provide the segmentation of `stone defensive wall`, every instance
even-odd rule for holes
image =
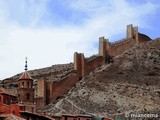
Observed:
[[[74,68],[78,75],[79,75],[80,79],[86,75],[87,75],[92,71],[96,69],[98,67],[105,63],[106,63],[108,57],[112,58],[123,53],[125,51],[132,47],[136,44],[138,44],[142,42],[145,42],[151,40],[147,35],[142,34],[138,32],[138,28],[136,25],[134,28],[132,24],[128,25],[127,24],[126,37],[126,38],[119,40],[115,42],[109,42],[109,40],[104,38],[105,37],[100,37],[99,40],[99,54],[93,56],[89,58],[85,58],[84,54],[83,53],[79,53],[75,52],[74,55]]]
[[[137,33],[138,38],[137,40],[133,38],[125,38],[121,40],[119,40],[115,42],[111,42],[111,43],[107,41],[106,40],[106,45],[108,48],[106,50],[106,54],[110,55],[111,56],[116,56],[122,53],[126,50],[134,46],[135,44],[148,41],[151,40],[149,37],[143,34],[139,33]],[[102,38],[99,39],[102,40],[100,39],[105,39],[104,37]]]
[[[100,37],[99,40],[99,53],[88,58],[85,57],[83,53],[79,53],[75,52],[74,55],[74,64],[70,63],[70,64],[52,66],[32,73],[33,76],[38,79],[37,82],[37,91],[35,90],[36,97],[33,101],[37,102],[36,103],[36,109],[38,109],[42,108],[46,105],[54,102],[58,99],[60,98],[66,93],[81,79],[85,76],[89,75],[89,73],[93,71],[97,68],[104,64],[108,64],[108,59],[111,58],[116,57],[116,56],[121,54],[136,44],[149,41],[151,40],[147,35],[139,33],[138,31],[138,27],[134,27],[131,25],[127,25],[126,36],[126,38],[119,40],[115,42],[109,42],[109,40],[104,37]],[[6,85],[11,82],[15,79],[19,78],[20,74],[1,82],[2,85]],[[17,83],[11,85],[17,86]],[[27,93],[27,89],[23,90]]]
[[[40,79],[42,80],[38,80],[38,84],[36,85],[38,85],[38,89],[36,99],[36,109],[43,108],[46,104],[46,93],[47,95],[46,90],[46,80]]]
[[[51,82],[47,82],[44,80],[38,80],[38,93],[36,98],[39,104],[38,108],[42,108],[43,107],[47,104],[49,104],[55,101],[68,91],[69,91],[71,87],[72,88],[79,79],[79,76],[77,74],[73,73],[71,73],[71,74],[63,78],[59,81],[54,81],[54,80]]]
[[[96,69],[96,68],[101,66],[103,63],[103,56],[96,55],[89,57],[91,58],[86,58],[85,59],[84,54],[75,52],[74,55],[74,68],[79,76],[80,79],[86,75],[87,75],[92,71]]]
[[[50,103],[54,102],[55,101],[61,97],[62,96],[74,86],[79,79],[78,75],[74,73],[71,74],[65,77],[60,81],[58,82],[54,82],[54,81],[50,83],[46,84],[48,85],[50,89],[47,89],[47,90],[48,96],[47,94],[46,100],[47,104]]]
[[[134,27],[131,25],[127,25],[126,36],[127,37],[121,40],[119,40],[115,42],[109,42],[109,40],[104,38],[105,37],[100,37],[99,40],[99,55],[104,57],[105,58],[107,56],[115,57],[116,56],[123,53],[123,52],[132,47],[136,44],[143,42],[145,42],[151,40],[147,35],[142,34],[138,32],[138,27]]]
[[[98,67],[100,67],[103,63],[103,57],[98,55],[96,56],[95,57],[91,59],[92,58],[86,59],[86,65],[85,74],[87,75],[92,71],[93,71]]]
[[[144,34],[140,33],[138,33],[138,40],[139,38],[138,43],[150,41],[151,39],[151,38]]]
[[[42,80],[37,82],[38,88],[37,102],[38,108],[42,108],[47,104],[55,102],[56,100],[60,98],[75,85],[77,81],[81,79],[88,74],[93,71],[98,67],[108,62],[105,61],[108,59],[108,55],[111,58],[121,54],[128,49],[137,44],[151,40],[148,36],[145,35],[138,32],[138,27],[133,27],[132,25],[128,25],[127,27],[126,34],[126,38],[119,40],[116,42],[109,42],[109,40],[102,37],[99,38],[99,53],[88,58],[85,57],[83,53],[79,53],[75,52],[74,55],[74,69],[72,70],[67,74],[66,73],[64,77],[59,80],[53,79],[52,81],[48,81]]]
[[[120,54],[131,47],[136,43],[136,41],[130,38],[128,39],[124,39],[114,43],[106,42],[108,48],[107,48],[105,53],[103,56],[105,56],[105,54],[110,56],[114,57],[112,56],[116,56]],[[105,38],[101,38],[99,39],[103,39]]]

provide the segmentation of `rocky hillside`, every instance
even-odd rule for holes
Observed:
[[[73,72],[74,72],[73,63],[69,63],[71,64],[65,64],[53,65],[50,67],[49,67],[38,69],[28,71],[34,80],[34,85],[36,88],[37,82],[37,80],[42,79],[46,80],[47,81],[59,81],[64,77]],[[20,73],[12,77],[5,79],[2,81],[1,80],[0,86],[3,86],[8,89],[12,89],[14,92],[15,93],[16,93],[18,85],[18,80],[22,74],[23,73]]]
[[[124,113],[138,112],[142,113],[149,112],[158,113],[160,117],[160,38],[152,41],[136,45],[122,54],[114,58],[114,62],[110,64],[106,64],[98,68],[80,81],[66,94],[60,99],[54,103],[46,106],[43,110],[39,110],[39,112],[45,112],[50,115],[54,115],[54,114],[58,115],[64,113],[82,113],[86,112],[99,113],[106,115],[108,113],[113,115],[124,115]]]

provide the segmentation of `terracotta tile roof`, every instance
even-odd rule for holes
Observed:
[[[20,78],[18,79],[32,79],[32,78],[28,72],[24,72]]]
[[[7,95],[16,96],[15,94],[14,94],[10,91],[2,87],[0,87],[0,93],[7,94]]]

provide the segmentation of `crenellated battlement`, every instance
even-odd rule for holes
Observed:
[[[98,55],[94,55],[88,58],[85,58],[84,54],[75,52],[74,55],[74,68],[79,76],[80,78],[80,79],[84,76],[89,74],[89,73],[97,68],[97,67],[102,65],[103,63],[103,57]]]
[[[115,45],[120,44],[127,41],[128,40],[133,40],[131,39],[127,39],[126,38],[113,42],[111,42],[111,45]]]
[[[108,42],[110,41],[104,38],[105,37],[100,37],[99,40],[99,55],[103,56],[104,58],[108,55],[109,56],[113,56],[113,57],[118,55],[122,53],[126,50],[130,48],[136,44],[138,43],[145,42],[151,40],[148,36],[145,35],[138,32],[138,28],[136,25],[134,28],[132,24],[128,25],[127,24],[126,34],[126,38],[113,42]]]
[[[39,79],[37,82],[37,95],[35,99],[34,96],[33,82],[32,78],[26,73],[25,73],[20,77],[18,85],[19,85],[18,91],[19,101],[23,101],[25,103],[32,103],[35,110],[35,106],[34,103],[36,103],[36,109],[42,108],[46,105],[54,102],[58,99],[73,87],[77,82],[79,80],[88,75],[93,71],[99,67],[106,63],[112,62],[112,57],[114,57],[121,54],[136,44],[137,44],[151,40],[147,35],[142,34],[138,32],[138,27],[134,27],[131,25],[127,25],[126,36],[126,38],[121,39],[115,42],[109,42],[109,40],[104,37],[100,37],[99,40],[99,53],[88,58],[83,55],[85,54],[75,52],[74,55],[74,70],[73,68],[73,64],[60,65],[49,67],[50,68],[41,69],[45,74],[41,75],[45,78],[42,79],[40,74],[35,73],[36,78],[38,75]],[[52,75],[51,79],[48,79],[48,76],[50,76]],[[24,94],[19,94],[23,92]],[[26,76],[28,77],[26,80]],[[48,71],[51,70],[50,72]]]
[[[95,56],[93,56],[89,58],[85,58],[84,55],[84,54],[75,52],[77,53],[74,54],[74,68],[80,76],[81,77],[82,77],[88,74],[92,71],[96,69],[96,67],[100,66],[106,62],[106,61],[110,59],[110,57],[114,57],[122,53],[136,44],[143,42],[145,42],[151,40],[147,35],[142,34],[138,32],[138,27],[131,24],[129,25],[127,25],[126,34],[126,38],[124,38],[114,42],[109,42],[109,39],[107,39],[104,37],[100,37],[99,40],[99,54]]]

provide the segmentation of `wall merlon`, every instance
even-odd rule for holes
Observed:
[[[106,57],[111,56],[109,57],[114,57],[120,54],[126,50],[130,48],[136,44],[137,43],[139,43],[150,40],[149,37],[147,37],[143,35],[138,33],[138,27],[131,24],[129,24],[128,26],[127,24],[126,34],[126,38],[119,40],[115,42],[109,42],[109,39],[106,39],[104,36],[100,37],[99,38],[99,51],[98,56],[101,56],[103,59],[103,64],[105,63],[106,59]],[[90,60],[86,58],[85,59],[84,54],[80,53],[76,53],[75,57],[76,56],[77,56],[74,62],[75,66],[75,71],[76,69],[78,74],[79,73],[82,77],[89,73],[87,69],[88,69],[87,66],[89,62],[87,61]],[[94,59],[93,62],[96,67],[96,62],[94,60],[97,60],[95,59]]]
[[[46,81],[42,79],[43,80],[38,80],[37,83],[38,87],[37,96],[41,97],[45,97],[46,95]]]
[[[105,41],[105,37],[103,36],[101,37],[99,37],[100,42],[101,41]]]
[[[130,24],[128,26],[127,24],[126,37],[127,38],[133,38],[133,26],[134,25]]]
[[[125,38],[114,42],[112,42],[109,44],[112,46],[116,46],[120,44],[122,44],[131,40],[134,40],[132,38],[128,38],[128,39]]]
[[[135,26],[133,27],[135,32],[138,33],[138,26]]]
[[[107,43],[110,43],[108,37],[106,40]]]
[[[39,81],[42,87],[43,86],[41,90],[39,91],[38,96],[43,97],[38,99],[40,102],[44,103],[45,100],[46,102],[46,104],[52,103],[53,102],[67,92],[70,88],[74,86],[78,80],[82,79],[83,77],[88,75],[93,71],[99,67],[104,64],[107,64],[112,62],[114,62],[109,60],[114,57],[121,54],[125,51],[134,46],[135,44],[148,41],[151,39],[149,37],[143,34],[138,33],[138,27],[130,24],[131,25],[127,25],[126,36],[126,38],[118,40],[119,41],[113,42],[109,42],[109,39],[106,39],[104,36],[100,37],[99,38],[99,50],[98,54],[92,56],[88,58],[85,57],[84,53],[80,53],[76,52],[74,54],[73,60],[74,58],[74,75],[73,73],[69,73],[69,75],[62,78],[61,79],[60,81],[51,82],[47,82],[45,86],[43,85],[45,84],[44,81]],[[47,92],[43,93],[43,91],[45,88]],[[45,99],[42,98],[45,97]]]
[[[84,77],[85,69],[85,63],[86,61],[83,53],[79,53],[75,52],[74,55],[74,68],[76,71],[78,75],[79,73],[80,79],[83,75]]]
[[[107,42],[106,41],[105,37],[100,37],[99,40],[99,54],[100,56],[104,56],[106,53],[106,43],[109,43]]]

